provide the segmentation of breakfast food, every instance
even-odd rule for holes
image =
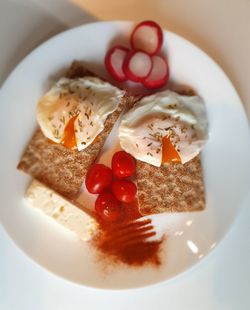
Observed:
[[[95,202],[95,210],[98,216],[98,219],[101,219],[108,223],[117,222],[121,219],[122,215],[122,207],[120,203],[115,197],[112,193],[106,192],[100,194],[97,198]]]
[[[132,81],[137,82],[141,82],[147,78],[151,71],[152,67],[152,62],[151,57],[147,54],[141,51],[140,51],[135,50],[128,53],[124,61],[123,68],[123,70],[126,76]]]
[[[41,130],[47,138],[56,143],[60,143],[70,149],[81,151],[89,147],[103,130],[107,117],[117,110],[125,93],[125,92],[100,79],[100,78],[87,76],[73,79],[65,78],[61,78],[55,84],[39,101],[37,105],[37,120]]]
[[[131,155],[123,151],[117,151],[112,158],[112,170],[108,167],[102,164],[94,164],[88,171],[85,182],[86,188],[90,194],[100,194],[96,199],[95,205],[95,209],[98,215],[110,222],[116,221],[122,217],[123,209],[122,211],[121,203],[129,204],[136,200],[136,196],[137,188],[134,182],[127,178],[132,177],[135,173],[135,161]]]
[[[205,108],[203,101],[197,96],[190,96],[180,95],[171,91],[166,91],[142,98],[131,110],[124,115],[119,130],[120,143],[123,149],[132,155],[137,159],[136,164],[136,175],[138,190],[139,212],[144,215],[155,213],[185,211],[195,211],[204,209],[205,205],[205,199],[204,188],[201,165],[198,155],[205,144],[207,140],[207,124]]]
[[[173,161],[184,164],[199,154],[207,140],[207,124],[205,107],[203,102],[199,96],[183,96],[168,90],[144,97],[140,100],[124,115],[119,128],[119,136],[121,147],[127,152],[137,159],[158,167],[165,163]]]
[[[137,167],[136,173],[138,190],[139,210],[142,215],[169,212],[178,212],[199,211],[205,209],[205,193],[201,162],[199,156],[196,156],[195,158],[185,164],[173,163],[169,163],[160,167],[157,167],[138,160],[136,163]]]
[[[112,158],[112,168],[114,176],[115,177],[119,179],[120,179],[133,176],[133,175],[135,172],[135,161],[133,157],[129,154],[123,151],[119,151],[114,154]]]
[[[86,241],[90,240],[96,232],[98,225],[94,218],[79,208],[74,205],[52,190],[34,179],[29,187],[25,195],[25,199],[30,206],[39,210],[78,236],[81,240]]]
[[[157,55],[156,55],[151,58],[152,64],[152,69],[147,77],[143,82],[143,84],[146,88],[151,89],[156,89],[161,87],[164,85],[166,85],[169,79],[169,70],[167,61],[162,57]]]
[[[105,65],[107,70],[116,81],[123,82],[127,80],[143,84],[148,89],[156,89],[165,86],[169,79],[169,70],[167,61],[161,56],[156,54],[161,50],[163,39],[163,33],[161,27],[153,21],[144,21],[135,27],[130,37],[131,50],[120,45],[114,46],[107,52],[105,59]]]
[[[102,164],[95,164],[90,167],[90,168],[86,176],[85,183],[87,191],[92,194],[97,194],[101,193],[109,187],[112,181],[113,176],[112,174],[112,170],[108,167]]]
[[[152,21],[143,21],[136,26],[131,35],[130,40],[131,45],[133,49],[138,50],[144,51],[150,55],[154,55],[158,53],[160,50],[162,46],[163,40],[163,33],[161,28],[156,22]]]
[[[60,81],[39,104],[38,117],[43,130],[37,129],[26,149],[18,165],[18,169],[27,173],[44,184],[66,197],[72,199],[76,197],[79,192],[87,172],[92,163],[94,162],[113,126],[126,105],[131,99],[123,92],[108,83],[95,78],[96,83],[95,92],[91,92],[90,85],[86,86],[88,83],[93,84],[93,77],[84,79],[84,75],[88,73],[81,64],[75,62],[69,70],[68,76],[75,79],[71,82],[67,79]],[[102,115],[106,115],[99,124],[95,129],[95,131],[91,131],[92,135],[83,137],[87,140],[81,139],[81,126],[82,121],[78,109],[78,104],[74,110],[73,107],[77,94],[79,98],[84,95],[81,99],[83,103],[86,96],[86,110],[93,102],[96,96]],[[73,125],[68,122],[71,127],[68,132],[68,138],[63,140],[63,129],[66,129],[66,115],[63,119],[63,111],[53,106],[58,97],[60,105],[62,99],[62,109],[67,108],[68,101],[73,110],[67,110],[67,121],[71,115],[74,121]],[[92,130],[91,122],[96,125],[97,121],[95,114],[90,121],[89,110],[84,112],[81,109],[81,116],[84,120],[89,118],[89,124],[88,128]],[[109,110],[110,114],[107,115],[106,105],[102,106],[103,99],[102,96],[106,97],[106,102],[110,100],[115,102],[115,108],[113,107]],[[107,90],[106,94],[98,95],[98,85],[102,84]],[[82,85],[83,95],[77,88]],[[64,91],[63,81],[67,84]],[[73,150],[72,148],[77,147],[80,151]],[[88,139],[94,141],[90,145]],[[63,100],[68,97],[71,101]],[[74,135],[74,126],[77,134]],[[83,79],[74,80],[80,77]],[[77,114],[78,119],[74,118]],[[52,99],[48,100],[51,95]]]
[[[105,59],[105,63],[106,67],[110,73],[114,78],[116,80],[120,82],[127,80],[127,77],[123,71],[123,64],[126,57],[129,51],[129,49],[125,47],[121,46],[116,46],[112,48],[111,48],[106,55]]]
[[[91,240],[93,245],[106,255],[131,265],[141,265],[145,262],[150,262],[158,266],[160,262],[160,249],[164,238],[157,240],[147,239],[156,236],[150,217],[145,220],[135,221],[144,215],[167,212],[199,211],[205,208],[205,195],[201,163],[199,155],[208,138],[208,128],[204,101],[198,95],[179,93],[167,90],[147,95],[140,94],[133,96],[87,71],[79,62],[74,62],[65,77],[60,78],[39,101],[37,107],[37,119],[39,127],[32,138],[17,168],[31,175],[34,179],[26,194],[26,200],[34,207],[39,209],[78,235],[82,241]],[[136,26],[130,37],[131,50],[119,45],[112,47],[106,54],[104,62],[107,70],[116,81],[121,82],[131,81],[142,84],[151,91],[166,85],[169,79],[169,69],[167,60],[159,54],[163,41],[163,32],[159,25],[151,21],[145,21]],[[115,152],[109,164],[95,163],[96,159],[103,147],[106,139],[120,116],[118,136],[121,150]],[[85,210],[85,200],[79,203],[79,193],[92,196],[96,201],[91,205],[92,211]]]
[[[112,184],[111,191],[120,202],[125,203],[130,203],[134,201],[136,197],[137,188],[134,182],[133,182],[129,180],[116,180],[112,182]]]

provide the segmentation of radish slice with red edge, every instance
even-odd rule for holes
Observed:
[[[123,66],[124,60],[127,55],[129,51],[130,50],[122,46],[115,46],[108,51],[105,58],[105,65],[107,70],[112,76],[112,77],[118,81],[123,81],[127,80],[127,78],[123,71]]]
[[[132,81],[137,82],[141,82],[150,74],[152,67],[152,62],[151,57],[147,54],[141,51],[130,51],[125,59],[123,66],[123,70],[126,76]]]
[[[152,58],[152,62],[153,64],[152,69],[148,77],[143,81],[143,85],[147,88],[150,89],[154,89],[159,88],[163,86],[168,82],[169,78],[169,70],[167,61],[160,56],[153,56]]]
[[[134,49],[141,50],[149,54],[150,55],[154,55],[159,52],[162,46],[163,40],[163,33],[161,28],[158,24],[153,21],[144,21],[142,22],[136,26],[131,35],[130,39],[131,47]]]

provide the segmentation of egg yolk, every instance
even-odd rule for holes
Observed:
[[[164,136],[162,140],[162,164],[171,162],[180,163],[181,163],[181,161],[180,157],[178,153],[172,144],[170,140],[169,136]]]
[[[74,123],[78,115],[77,115],[73,117],[68,121],[68,122],[65,128],[64,133],[64,137],[61,143],[66,147],[72,150],[76,150],[77,149],[77,145],[75,135]],[[93,142],[94,143],[95,143],[99,141],[99,136],[96,136],[96,137]]]
[[[76,115],[70,119],[67,124],[64,131],[64,137],[62,141],[62,144],[66,147],[72,150],[76,150],[77,149],[77,145],[75,136],[74,123],[78,115]]]

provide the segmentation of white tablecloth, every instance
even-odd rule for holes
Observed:
[[[84,309],[160,309],[210,309],[250,309],[250,194],[232,228],[223,241],[210,256],[205,259],[198,267],[161,286],[141,290],[118,292],[110,292],[88,289],[67,282],[47,272],[24,255],[0,226],[0,309],[5,310]],[[136,13],[129,7],[136,3],[140,5],[143,1],[113,1],[114,7],[106,7],[112,5],[111,1],[83,0],[77,0],[70,2],[59,0],[48,1],[30,0],[0,0],[0,85],[8,74],[24,56],[39,44],[54,34],[73,26],[91,21],[95,19],[76,5],[84,6],[98,17],[105,19],[135,19],[156,18],[169,29],[176,32],[197,44],[212,56],[224,69],[235,85],[250,116],[250,63],[249,59],[250,49],[249,31],[250,27],[250,0],[167,0],[144,0],[145,10],[138,8]],[[154,11],[149,8],[154,2]],[[120,7],[114,4],[119,2]]]

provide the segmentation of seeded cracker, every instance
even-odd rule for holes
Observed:
[[[27,147],[19,163],[17,168],[23,171],[31,176],[67,198],[72,199],[77,197],[87,172],[89,168],[94,162],[102,148],[105,141],[112,129],[119,116],[124,109],[127,103],[131,102],[131,97],[124,95],[117,110],[110,115],[108,117],[105,123],[105,127],[98,137],[97,141],[82,151],[73,151],[60,144],[57,144],[50,141],[45,137],[40,129],[37,129]],[[68,78],[72,78],[88,76],[93,74],[89,72],[78,62],[73,62],[66,75]]]
[[[200,156],[196,156],[194,159],[184,164],[171,163],[165,164],[160,167],[156,167],[147,163],[137,160],[136,161],[136,173],[138,192],[139,211],[142,215],[146,215],[167,212],[176,212],[199,211],[205,209],[205,191]],[[184,90],[177,92],[183,95],[194,95],[192,90]]]
[[[136,172],[138,191],[139,209],[141,214],[145,215],[150,214],[168,212],[173,212],[196,211],[203,210],[205,207],[205,194],[201,163],[199,156],[197,156],[193,159],[185,164],[170,163],[160,167],[156,167],[147,163],[136,160]]]

